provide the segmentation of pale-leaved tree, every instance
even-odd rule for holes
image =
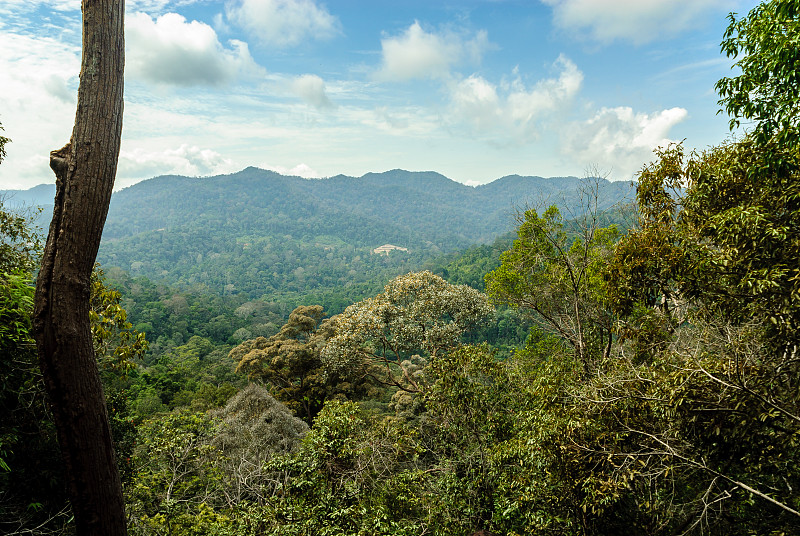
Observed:
[[[344,377],[356,377],[370,376],[385,385],[393,386],[407,392],[418,392],[423,389],[422,379],[425,362],[459,345],[462,335],[492,314],[493,310],[485,295],[465,285],[453,285],[429,271],[421,271],[397,277],[386,285],[382,293],[350,306],[338,317],[335,334],[323,349],[321,356],[326,373]]]

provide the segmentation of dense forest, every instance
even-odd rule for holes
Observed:
[[[494,215],[516,213],[513,233],[472,210],[489,205],[480,188],[465,190],[438,175],[405,173],[306,181],[252,169],[214,180],[167,177],[118,193],[92,283],[90,321],[124,488],[130,534],[139,535],[632,535],[791,535],[800,527],[800,132],[798,125],[800,2],[772,0],[731,21],[721,46],[742,71],[715,86],[733,127],[748,125],[746,132],[704,151],[689,151],[680,143],[661,148],[639,174],[632,206],[613,205],[602,181],[581,181],[570,202],[541,205],[520,198],[493,206]],[[12,534],[74,534],[54,430],[30,333],[34,278],[42,244],[35,213],[0,204],[0,532]],[[195,205],[170,207],[171,192],[190,181],[201,192]],[[337,196],[364,201],[361,213],[337,209]],[[411,249],[380,256],[369,250],[388,241]],[[277,183],[284,195],[256,195],[266,183]],[[150,214],[122,208],[127,203],[153,207]],[[246,210],[245,197],[265,200],[257,209]],[[459,195],[477,195],[472,206]],[[462,221],[451,215],[463,204]]]
[[[338,176],[322,180],[309,180],[252,168],[231,175],[202,178],[170,176],[158,177],[121,190],[113,195],[98,260],[105,267],[119,267],[131,274],[180,288],[225,295],[245,293],[252,299],[301,302],[314,299],[332,313],[340,312],[346,305],[379,291],[388,279],[418,268],[433,258],[480,243],[488,243],[513,229],[516,213],[526,205],[543,206],[555,204],[568,215],[581,213],[580,192],[593,181],[598,187],[598,201],[604,210],[633,200],[632,183],[590,179],[507,176],[478,187],[465,186],[436,173],[415,173],[398,170],[355,177]],[[54,189],[40,186],[28,191],[6,191],[10,203],[36,205],[44,207],[43,218],[46,222]],[[388,243],[408,249],[385,256],[373,255],[373,249]]]

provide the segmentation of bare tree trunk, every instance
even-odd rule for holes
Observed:
[[[97,253],[114,183],[121,137],[123,106],[124,33],[123,27],[124,0],[83,0],[83,51],[76,117],[70,142],[61,149],[51,152],[50,164],[56,176],[55,207],[36,288],[34,326],[41,367],[50,399],[69,486],[69,491],[78,535],[126,535],[126,523],[120,478],[117,470],[105,401],[94,354],[89,319],[90,277]]]

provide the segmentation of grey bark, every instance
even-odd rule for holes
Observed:
[[[123,106],[124,32],[124,1],[106,0],[83,0],[83,51],[76,117],[70,141],[61,149],[51,152],[50,165],[56,176],[55,207],[36,287],[34,330],[42,370],[53,411],[78,535],[117,536],[127,534],[121,483],[115,460],[105,400],[95,358],[89,320],[90,277],[99,246],[113,188],[121,138]]]

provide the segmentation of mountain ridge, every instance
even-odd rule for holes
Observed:
[[[577,214],[586,207],[581,190],[596,188],[599,209],[607,209],[632,197],[632,183],[564,177],[552,178],[510,175],[480,186],[467,186],[438,173],[394,170],[355,177],[340,175],[325,179],[307,179],[249,167],[235,173],[201,178],[165,174],[135,184],[113,193],[97,261],[107,267],[119,267],[133,274],[180,286],[203,286],[218,293],[243,292],[255,297],[284,292],[305,293],[347,289],[374,280],[378,272],[389,278],[420,267],[434,256],[490,241],[514,229],[519,209],[555,204],[567,214]],[[386,243],[409,249],[387,255],[373,255],[372,250]],[[48,222],[44,213],[40,222]]]
[[[465,189],[484,190],[506,185],[511,182],[522,183],[534,183],[539,185],[559,183],[558,188],[588,179],[571,176],[561,176],[545,177],[534,175],[522,175],[516,174],[506,175],[478,185],[468,185],[455,180],[435,171],[410,171],[398,168],[381,172],[369,172],[359,176],[353,176],[341,174],[319,178],[306,178],[294,175],[285,175],[274,171],[252,166],[248,166],[234,173],[195,177],[171,174],[159,175],[143,180],[115,191],[114,195],[147,182],[179,179],[188,182],[251,176],[255,174],[277,178],[293,179],[311,182],[337,181],[348,180],[348,181],[394,179],[399,175],[415,180],[424,177],[432,177]],[[22,203],[45,205],[51,204],[55,194],[55,183],[42,183],[27,189],[0,189],[0,196],[8,196],[11,202],[19,198]],[[610,181],[599,179],[608,184],[630,184],[632,181]]]

